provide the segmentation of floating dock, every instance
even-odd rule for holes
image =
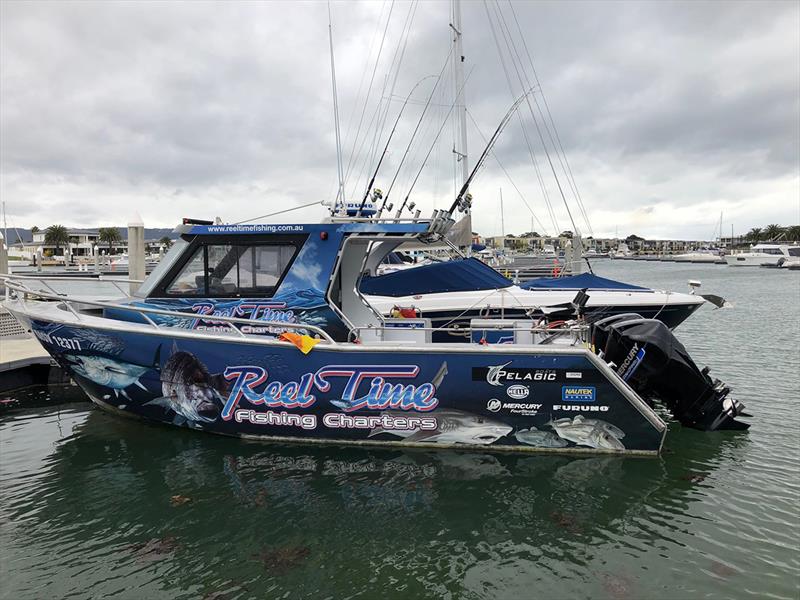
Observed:
[[[36,338],[24,329],[11,314],[4,310],[0,309],[0,393],[32,385],[51,382],[54,378],[61,382],[64,378],[63,374]]]

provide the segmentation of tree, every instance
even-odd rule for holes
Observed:
[[[568,239],[572,239],[574,235],[573,231],[568,230],[564,230],[566,231],[562,231],[559,237],[567,238]]]
[[[755,242],[759,241],[762,235],[762,228],[753,228],[745,235],[745,239]]]
[[[99,229],[99,242],[108,244],[108,254],[111,255],[114,244],[121,241],[122,237],[119,231],[116,227],[104,227]]]
[[[163,236],[163,237],[159,239],[159,243],[165,247],[167,249],[168,249],[172,246],[173,242],[168,236]],[[473,234],[476,235],[478,234]]]
[[[32,234],[39,232],[40,230],[36,225],[32,226],[30,230]]]
[[[61,245],[69,243],[69,236],[67,228],[62,225],[50,225],[45,231],[45,244],[51,245],[55,246],[56,250],[55,254],[57,255]]]
[[[764,230],[764,234],[767,240],[775,240],[779,239],[784,232],[784,228],[777,224],[769,224]]]
[[[790,226],[786,228],[786,236],[787,240],[792,241],[800,241],[800,225],[793,225],[795,226]]]

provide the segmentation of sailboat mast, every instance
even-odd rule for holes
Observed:
[[[465,195],[468,191],[464,187],[470,176],[469,161],[467,145],[467,122],[464,71],[464,62],[465,58],[463,50],[461,8],[460,0],[452,0],[452,11],[453,21],[450,25],[453,35],[454,52],[452,53],[454,76],[455,95],[454,102],[458,124],[458,139],[454,141],[454,159],[460,163],[461,182],[455,189],[462,188],[461,194]],[[472,226],[471,213],[469,209],[464,216],[462,226],[466,231],[466,236],[471,240]],[[471,243],[465,240],[467,257],[471,255]]]
[[[345,195],[343,169],[342,165],[341,144],[339,117],[338,99],[336,83],[334,54],[334,50],[332,34],[332,25],[330,1],[328,3],[329,29],[329,36],[332,84],[335,130],[335,136],[337,156],[337,162],[339,186],[333,212],[337,212],[338,205],[345,206]]]

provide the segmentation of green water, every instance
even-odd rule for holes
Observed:
[[[424,452],[257,444],[120,419],[91,408],[76,388],[51,388],[44,407],[6,410],[0,417],[0,598],[20,598],[466,598],[797,598],[800,593],[800,364],[800,273],[726,267],[598,261],[598,274],[683,291],[687,279],[702,279],[704,292],[721,294],[736,304],[732,310],[703,309],[677,330],[696,360],[728,383],[754,416],[750,432],[702,433],[671,424],[664,455],[657,459],[603,457],[517,456],[450,452]],[[17,394],[26,405],[43,389]]]

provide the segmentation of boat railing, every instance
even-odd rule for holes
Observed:
[[[409,331],[418,332],[445,333],[470,338],[474,332],[514,334],[522,333],[540,337],[535,345],[539,346],[551,344],[555,341],[571,336],[572,345],[578,345],[586,342],[585,336],[588,331],[588,326],[585,322],[562,323],[555,327],[551,325],[540,325],[531,318],[531,325],[522,327],[498,325],[486,326],[457,326],[451,327],[439,326],[433,327],[415,326],[406,328],[399,326],[386,325],[377,327],[372,325],[354,327],[351,333],[351,338],[364,340],[363,332],[391,332],[396,333],[405,329]],[[526,322],[525,318],[516,318],[514,322]],[[392,340],[393,343],[400,340]]]
[[[4,282],[8,280],[41,281],[52,293],[59,294],[63,294],[48,283],[50,281],[57,281],[63,283],[71,283],[75,282],[82,283],[108,283],[120,291],[124,295],[129,295],[129,291],[125,289],[119,284],[141,284],[144,280],[109,277],[101,275],[94,277],[69,277],[46,275],[31,275],[0,273],[0,282]]]
[[[77,305],[81,308],[91,306],[141,314],[146,323],[159,330],[172,328],[171,325],[159,324],[148,315],[158,315],[172,318],[197,320],[215,324],[222,323],[229,326],[230,332],[245,338],[252,336],[263,338],[260,334],[246,333],[234,325],[238,324],[263,327],[269,327],[308,331],[317,335],[327,343],[338,344],[329,334],[319,327],[314,325],[281,321],[267,321],[217,315],[204,315],[179,311],[173,311],[107,301],[97,301],[80,298],[70,298],[67,294],[53,293],[32,289],[19,281],[17,276],[4,276],[6,300],[10,299],[10,292],[15,292],[20,300],[24,303],[31,297],[55,301],[59,302],[80,321],[87,317],[72,305]]]

